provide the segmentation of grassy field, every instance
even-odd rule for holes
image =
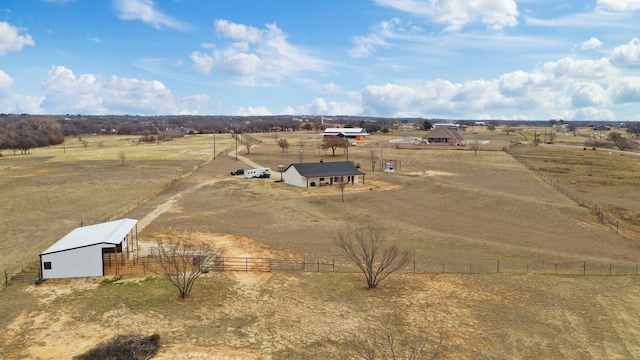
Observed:
[[[230,256],[339,259],[332,244],[337,229],[348,223],[371,223],[382,228],[387,239],[415,251],[417,261],[457,262],[462,264],[501,261],[504,265],[588,263],[595,268],[635,267],[640,260],[639,242],[633,216],[625,220],[625,236],[600,222],[591,209],[584,208],[558,192],[501,149],[522,135],[473,129],[466,136],[492,142],[477,152],[455,148],[428,148],[412,145],[390,146],[388,139],[424,134],[407,132],[373,136],[344,152],[339,150],[335,157],[320,148],[317,134],[277,134],[293,144],[286,154],[277,146],[275,134],[254,134],[262,143],[238,154],[273,169],[299,161],[355,160],[366,173],[365,184],[348,188],[342,203],[339,190],[329,187],[314,189],[294,188],[273,179],[247,180],[229,175],[229,171],[246,165],[235,159],[233,139],[219,136],[214,161],[211,136],[196,136],[160,144],[134,144],[130,139],[119,137],[92,137],[87,148],[80,142],[72,146],[33,150],[30,156],[0,157],[0,192],[3,197],[0,245],[4,255],[0,269],[36,261],[38,253],[81,222],[91,223],[122,216],[139,219],[169,204],[140,234],[143,242],[177,229],[225,248]],[[508,272],[497,274],[403,274],[390,278],[374,291],[368,291],[361,276],[351,273],[219,273],[207,275],[189,298],[181,300],[169,285],[157,278],[126,278],[108,282],[86,279],[47,282],[40,286],[14,284],[0,292],[0,323],[3,358],[69,358],[117,334],[133,332],[159,333],[163,347],[157,358],[312,359],[345,358],[352,347],[353,335],[386,318],[398,319],[394,326],[421,331],[433,339],[443,333],[447,359],[630,359],[640,357],[639,279],[636,275],[614,276],[534,275]],[[550,146],[512,148],[546,174],[619,214],[633,214],[639,204],[634,183],[639,158]],[[400,161],[399,172],[385,173],[371,169],[371,150],[380,158]],[[127,154],[122,166],[120,152]]]

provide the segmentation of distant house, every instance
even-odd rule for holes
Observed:
[[[124,256],[123,251],[128,251],[128,242],[134,235],[133,230],[139,220],[124,219],[76,228],[40,254],[40,270],[42,279],[105,276],[105,256],[116,261]]]
[[[166,129],[163,131],[159,132],[159,136],[160,140],[164,140],[165,141],[170,140],[176,138],[181,138],[187,135],[194,135],[200,133],[196,129],[192,128],[188,128],[180,127],[181,128]]]
[[[289,165],[284,171],[284,183],[302,187],[329,186],[342,181],[351,185],[360,183],[364,184],[364,178],[366,174],[362,172],[351,161],[325,162],[320,162],[312,163],[297,163]]]
[[[466,142],[464,138],[457,130],[452,128],[441,127],[433,130],[428,133],[422,138],[422,142],[428,144],[436,145],[459,146],[463,146]]]
[[[323,136],[335,136],[354,139],[357,140],[364,140],[369,134],[362,128],[337,128],[328,128],[323,131]]]
[[[432,126],[436,129],[441,128],[456,128],[460,127],[460,124],[455,123],[451,121],[448,121],[444,122],[436,123]]]

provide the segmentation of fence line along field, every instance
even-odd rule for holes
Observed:
[[[188,232],[195,241],[206,241],[222,249],[228,258],[294,259],[319,259],[341,261],[333,243],[337,230],[348,224],[375,224],[387,239],[415,252],[415,275],[409,267],[369,292],[358,273],[329,271],[211,272],[195,287],[191,297],[180,301],[170,285],[155,277],[124,276],[120,278],[47,281],[43,285],[14,284],[0,292],[3,357],[49,358],[72,357],[119,333],[145,332],[158,333],[163,348],[157,358],[319,359],[353,357],[353,334],[363,334],[382,319],[392,319],[397,329],[418,329],[428,336],[446,335],[444,359],[548,358],[569,359],[640,358],[640,311],[636,305],[640,290],[634,271],[640,259],[638,235],[632,223],[625,223],[625,237],[600,221],[596,214],[560,193],[501,148],[511,143],[508,136],[486,133],[468,134],[482,139],[491,137],[491,145],[477,152],[468,149],[389,145],[388,139],[408,134],[375,135],[333,155],[320,148],[317,133],[281,133],[292,145],[286,152],[278,146],[275,134],[251,134],[256,144],[248,151],[241,147],[238,155],[273,170],[289,163],[343,160],[358,162],[366,175],[364,184],[346,187],[343,201],[336,187],[298,188],[282,183],[277,172],[269,179],[246,179],[229,175],[229,171],[246,166],[234,158],[235,140],[219,136],[214,161],[212,135],[202,135],[155,144],[138,144],[120,137],[97,137],[88,145],[34,149],[29,156],[6,156],[0,159],[0,193],[15,202],[15,206],[1,205],[3,266],[19,267],[81,222],[93,223],[121,216],[140,220],[153,213],[153,219],[140,232],[140,242],[148,244],[172,231]],[[601,202],[601,190],[620,208],[637,209],[637,202],[615,192],[615,177],[623,174],[610,169],[613,178],[582,194]],[[523,147],[523,156],[571,157],[569,148]],[[401,161],[401,169],[390,174],[371,164],[372,154],[379,158]],[[22,197],[6,189],[22,186],[32,190]],[[563,181],[570,185],[571,166],[566,166]],[[631,159],[619,166],[638,166]]]
[[[65,144],[53,147],[32,149],[30,155],[6,156],[0,158],[0,196],[3,200],[0,204],[0,252],[0,269],[13,272],[32,265],[35,257],[43,250],[72,229],[83,224],[92,224],[120,216],[151,199],[172,185],[176,181],[208,161],[213,157],[212,137],[196,137],[177,139],[159,144],[155,143],[139,143],[133,137],[111,136],[94,136],[82,141],[74,138],[68,138]],[[233,140],[229,134],[225,137],[218,136],[217,150],[221,151],[229,147]],[[121,157],[124,153],[124,165]]]

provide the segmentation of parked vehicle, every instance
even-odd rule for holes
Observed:
[[[256,178],[270,178],[270,168],[260,168],[256,169],[250,169],[245,171],[245,178],[249,179]]]
[[[238,175],[244,175],[245,172],[244,169],[236,169],[232,171],[231,170],[231,175],[235,176]]]

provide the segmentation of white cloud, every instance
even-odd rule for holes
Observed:
[[[586,50],[598,48],[602,45],[602,42],[598,39],[594,37],[591,37],[590,39],[582,43],[581,48],[581,49]]]
[[[577,108],[606,105],[608,102],[609,97],[605,90],[597,84],[584,82],[578,82],[573,84],[573,92],[571,96],[572,104]]]
[[[200,51],[194,51],[190,57],[194,64],[193,64],[192,68],[197,71],[201,73],[209,73],[214,66],[215,62],[213,58],[209,54],[198,52]]]
[[[328,93],[337,93],[338,91],[337,86],[332,82],[331,82],[322,86],[322,91]]]
[[[616,69],[611,66],[610,62],[606,59],[592,60],[582,60],[570,58],[567,57],[559,60],[545,63],[542,67],[541,71],[547,75],[557,79],[560,78],[576,78],[597,79],[601,79],[616,75]]]
[[[327,102],[325,99],[317,98],[310,103],[300,109],[300,113],[315,115],[336,115],[355,116],[363,114],[362,107],[355,101],[349,101],[341,102],[331,101]]]
[[[630,76],[628,77],[623,77],[616,79],[610,87],[609,91],[611,98],[614,103],[621,104],[640,103],[640,77],[636,76]]]
[[[640,68],[640,38],[633,38],[628,44],[619,46],[614,49],[611,54],[609,59],[614,65],[622,67],[627,67]]]
[[[260,107],[243,107],[236,111],[235,115],[238,116],[265,116],[272,115],[272,114],[267,108],[263,106],[258,106]]]
[[[83,74],[78,77],[69,69],[62,66],[54,66],[49,72],[49,79],[44,83],[44,88],[47,93],[46,99],[43,104],[48,112],[53,113],[122,114],[183,114],[194,113],[192,107],[208,102],[208,95],[194,95],[183,98],[175,97],[161,82],[113,76],[107,81],[103,81],[99,77],[92,74]]]
[[[45,96],[27,96],[16,94],[0,98],[0,113],[37,114],[42,114],[47,113],[40,107],[45,99]]]
[[[289,43],[286,35],[274,24],[266,25],[264,29],[233,23],[226,20],[216,20],[215,25],[216,33],[225,40],[232,40],[226,47],[217,45],[209,47],[214,49],[209,55],[197,51],[192,54],[195,70],[205,73],[215,69],[220,72],[239,77],[239,85],[252,86],[272,86],[278,84],[284,76],[304,71],[322,71],[326,66],[324,61],[314,58],[306,51]]]
[[[14,82],[13,78],[4,72],[4,71],[0,70],[0,93],[8,93],[10,92]]]
[[[412,14],[416,16],[427,17],[438,23],[443,23],[448,24],[446,31],[457,31],[467,24],[479,21],[487,25],[487,28],[493,30],[499,30],[505,27],[512,27],[518,24],[517,18],[519,14],[515,0],[478,0],[474,1],[462,0],[433,1],[413,0],[374,0],[378,5],[389,7]]]
[[[235,40],[239,40],[247,42],[253,44],[257,43],[263,40],[263,33],[260,29],[253,27],[240,24],[233,23],[223,19],[220,19],[215,21],[214,27],[216,32],[224,37],[229,38]]]
[[[115,8],[119,11],[119,18],[123,20],[133,21],[138,20],[149,24],[155,28],[158,29],[164,26],[177,29],[185,29],[186,27],[183,23],[155,9],[155,3],[151,0],[115,0],[114,3]]]
[[[598,0],[598,6],[605,9],[616,11],[626,12],[630,12],[640,10],[640,0]]]
[[[4,56],[7,52],[12,51],[16,52],[21,51],[23,47],[28,45],[32,46],[36,45],[32,38],[29,34],[23,35],[19,34],[25,30],[23,29],[15,27],[6,22],[0,22],[0,56]]]

